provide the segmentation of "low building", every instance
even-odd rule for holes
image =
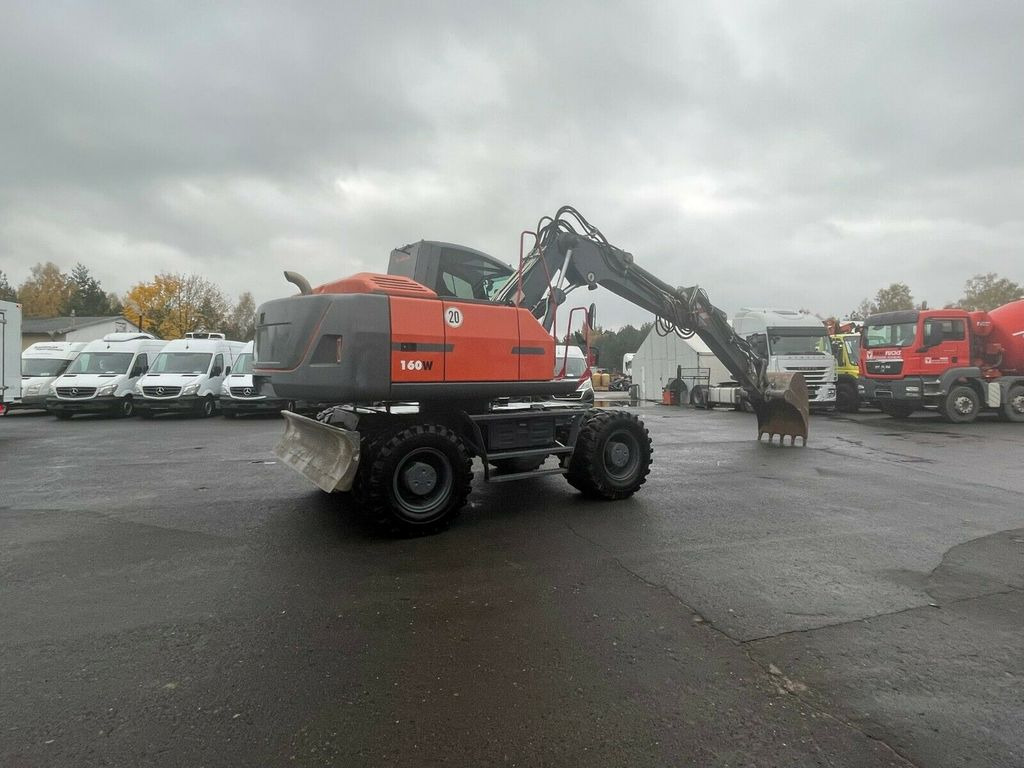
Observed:
[[[105,334],[116,332],[136,332],[140,330],[138,326],[122,316],[92,317],[61,316],[48,318],[23,318],[21,341],[23,350],[34,343],[50,341],[85,342],[102,339]]]
[[[728,370],[700,338],[696,336],[684,340],[674,333],[660,336],[653,327],[632,360],[632,383],[639,386],[639,397],[645,400],[661,401],[663,388],[681,372],[688,393],[696,384],[715,385],[732,380]]]

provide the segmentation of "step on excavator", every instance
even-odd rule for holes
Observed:
[[[314,288],[300,274],[284,273],[300,294],[268,302],[258,307],[254,371],[256,384],[269,383],[280,398],[326,404],[315,420],[285,411],[285,431],[276,451],[281,460],[326,492],[351,492],[357,509],[397,534],[414,535],[445,528],[465,504],[471,488],[473,458],[480,458],[486,482],[505,482],[558,473],[586,497],[624,500],[642,487],[650,470],[653,444],[641,420],[629,409],[599,409],[569,400],[579,381],[557,374],[554,333],[558,314],[574,290],[601,286],[655,314],[658,333],[701,337],[733,375],[756,413],[759,438],[807,442],[809,394],[800,374],[773,374],[748,342],[733,332],[724,314],[700,287],[673,288],[636,264],[631,254],[613,245],[574,208],[565,206],[520,237],[520,263],[515,271],[483,253],[453,244],[424,241],[392,251],[388,274],[361,273]],[[569,311],[583,314],[583,329],[595,327],[594,304]]]

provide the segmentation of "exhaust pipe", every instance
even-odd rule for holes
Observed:
[[[313,293],[312,289],[308,280],[297,272],[289,271],[284,271],[284,276],[287,281],[295,285],[299,290],[301,295],[309,295]]]

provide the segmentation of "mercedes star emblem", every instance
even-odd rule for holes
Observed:
[[[253,392],[252,389],[247,387],[243,390],[243,394],[246,396],[251,396]]]
[[[164,389],[161,385],[160,387],[158,387],[156,391],[158,395],[163,395],[164,393]]]
[[[78,394],[78,389],[76,388],[72,388],[71,390],[71,394],[74,396]]]

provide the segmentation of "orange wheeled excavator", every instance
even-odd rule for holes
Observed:
[[[748,342],[735,333],[701,287],[673,288],[634,263],[632,255],[614,246],[575,209],[566,206],[538,223],[531,248],[514,272],[479,251],[446,243],[422,242],[393,251],[387,274],[362,273],[314,288],[299,274],[285,273],[301,293],[259,306],[255,348],[255,382],[269,382],[279,397],[328,404],[314,420],[289,412],[277,456],[326,492],[352,492],[359,510],[404,535],[433,531],[447,525],[465,503],[471,488],[473,458],[481,459],[485,481],[504,482],[545,474],[561,474],[586,497],[624,499],[641,488],[649,472],[653,445],[641,420],[627,409],[597,409],[555,398],[571,395],[578,381],[551,375],[556,368],[554,330],[558,313],[574,290],[602,286],[655,314],[658,331],[702,338],[738,381],[757,415],[759,436],[807,440],[808,392],[800,374],[772,374]],[[593,328],[595,309],[591,303],[584,323]]]

